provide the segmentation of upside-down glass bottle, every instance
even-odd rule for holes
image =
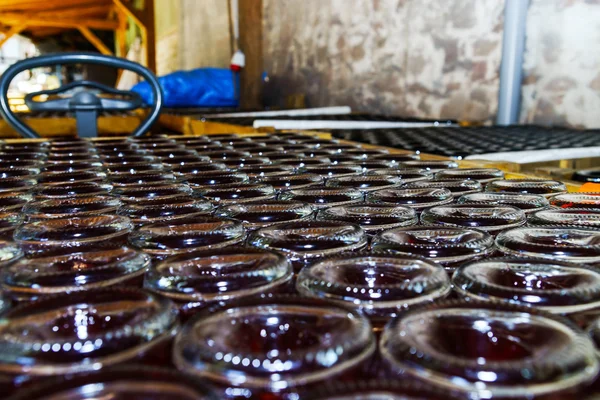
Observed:
[[[208,310],[199,314],[193,321],[188,322],[176,338],[174,349],[174,361],[178,369],[212,381],[222,399],[285,400],[298,399],[297,391],[321,386],[324,382],[336,379],[353,380],[359,375],[361,366],[375,351],[375,340],[368,320],[356,311],[320,300],[289,296],[268,296],[261,299],[244,300],[229,304],[227,308]]]
[[[580,330],[566,319],[527,307],[493,302],[449,301],[411,309],[394,319],[384,330],[380,343],[380,349],[384,358],[393,371],[412,380],[416,380],[440,389],[461,394],[461,398],[498,399],[580,399],[598,373],[598,363],[591,340]]]

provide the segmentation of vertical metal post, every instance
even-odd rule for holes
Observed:
[[[522,71],[523,57],[525,44],[526,28],[526,18],[530,0],[506,0],[505,3],[502,57],[500,74],[499,99],[497,117],[496,121],[498,125],[510,125],[518,122],[521,93]]]

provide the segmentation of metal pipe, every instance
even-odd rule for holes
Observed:
[[[522,69],[526,32],[526,18],[530,0],[506,0],[505,4],[504,19],[504,26],[502,56],[500,73],[499,98],[497,117],[496,121],[498,125],[509,125],[518,123],[521,94]]]

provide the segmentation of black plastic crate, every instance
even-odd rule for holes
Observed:
[[[331,131],[333,136],[337,138],[371,144],[453,157],[464,157],[472,155],[491,153],[539,150],[600,146],[600,130],[576,130],[564,128],[550,128],[538,126],[519,126],[495,127],[473,127],[469,128],[453,127],[412,128],[394,129],[356,130],[347,130]]]

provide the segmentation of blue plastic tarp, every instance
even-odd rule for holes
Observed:
[[[239,75],[228,69],[214,68],[200,68],[189,71],[177,71],[158,78],[163,91],[165,107],[173,108],[182,107],[238,107],[238,102]],[[153,104],[153,97],[150,86],[147,82],[140,82],[131,89],[140,94],[146,104]]]

